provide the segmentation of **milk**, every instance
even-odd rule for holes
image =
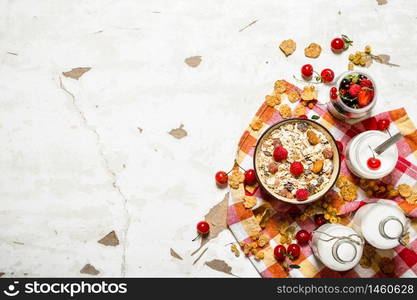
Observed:
[[[358,233],[362,235],[367,242],[376,248],[381,249],[391,249],[397,247],[400,243],[401,238],[407,233],[407,219],[402,211],[390,200],[380,200],[376,203],[372,203],[362,206],[356,213],[352,221],[353,223],[353,227]]]
[[[364,240],[352,228],[338,224],[328,224],[321,225],[317,230],[313,231],[313,235],[311,245],[313,252],[317,258],[319,258],[324,265],[333,270],[338,271],[345,271],[350,269],[357,265],[362,255],[364,243]]]
[[[388,139],[390,136],[383,132],[375,130],[371,130],[362,133],[354,137],[348,144],[346,152],[346,162],[350,171],[359,177],[367,179],[380,179],[392,172],[396,165],[398,158],[398,151],[396,146],[394,145],[385,150],[382,154],[378,155],[372,150],[374,149]],[[381,162],[381,166],[377,169],[370,169],[367,165],[368,159],[373,157],[378,158]]]

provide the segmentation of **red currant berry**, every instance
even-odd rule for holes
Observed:
[[[390,121],[387,119],[386,118],[378,120],[377,125],[378,130],[383,131],[389,128],[390,124]]]
[[[327,68],[327,69],[322,70],[321,74],[320,75],[323,82],[328,83],[332,82],[334,78],[334,72],[330,69]]]
[[[316,225],[320,226],[328,222],[327,221],[326,219],[325,219],[323,214],[317,214],[316,216],[315,214],[314,220]]]
[[[281,245],[279,245],[274,248],[274,255],[277,261],[283,261],[285,258],[286,250],[285,246]]]
[[[202,234],[203,235],[207,234],[208,232],[209,234],[210,228],[209,224],[205,221],[200,221],[197,225],[197,229],[198,233]]]
[[[306,78],[310,78],[313,74],[313,66],[310,64],[306,64],[302,66],[301,71],[303,77]]]
[[[216,183],[219,185],[223,185],[227,183],[228,181],[228,177],[227,173],[223,171],[220,171],[216,173],[215,176]]]
[[[330,98],[334,100],[337,99],[338,95],[337,93],[337,89],[336,87],[332,87],[330,90]]]
[[[339,141],[336,141],[337,148],[338,148],[340,153],[342,153],[344,148],[343,143]]]
[[[343,50],[344,50],[345,45],[345,41],[341,38],[334,38],[331,42],[331,49],[335,52],[339,52]]]
[[[298,116],[299,118],[308,119],[308,116],[306,115],[302,115]]]
[[[298,231],[295,237],[297,241],[299,244],[303,244],[307,243],[310,239],[310,235],[311,236],[309,232],[305,230],[302,230]]]
[[[256,178],[255,171],[252,169],[250,169],[245,171],[244,176],[245,177],[244,181],[246,185],[251,185],[255,183],[256,182]]]
[[[287,249],[287,253],[292,256],[293,260],[294,259],[298,258],[300,254],[300,250],[301,250],[299,245],[297,244],[290,244]]]
[[[370,158],[367,160],[367,164],[370,169],[374,169],[374,170],[379,168],[381,165],[381,161],[377,158]]]

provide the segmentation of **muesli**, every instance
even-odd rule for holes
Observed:
[[[307,200],[308,197],[319,192],[324,189],[331,179],[333,168],[333,151],[330,143],[327,137],[316,128],[307,122],[301,120],[296,122],[285,123],[271,131],[262,141],[259,146],[260,148],[255,159],[258,167],[258,175],[260,180],[272,191],[278,195],[290,199],[296,199],[300,201]]]

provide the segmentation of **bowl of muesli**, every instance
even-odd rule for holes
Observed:
[[[262,134],[256,144],[254,156],[254,169],[261,188],[273,197],[279,200],[294,204],[303,204],[312,202],[319,199],[330,190],[336,181],[340,171],[340,160],[339,151],[334,138],[327,129],[320,124],[310,119],[295,118],[284,120],[273,125]]]

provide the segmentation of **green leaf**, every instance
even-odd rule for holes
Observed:
[[[295,264],[291,264],[290,266],[289,264],[289,268],[296,269],[300,269],[300,266]]]
[[[318,115],[313,115],[311,118],[311,119],[316,120],[320,118]]]

